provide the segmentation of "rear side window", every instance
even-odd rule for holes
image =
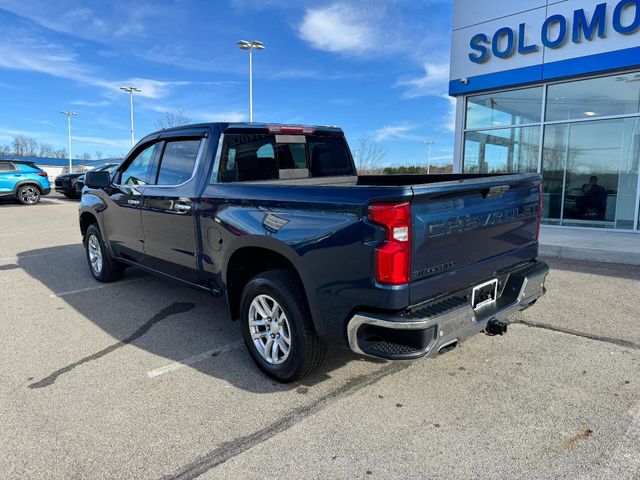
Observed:
[[[221,158],[220,181],[225,182],[267,180],[334,176],[354,174],[344,138],[338,137],[315,135],[229,134],[225,135]]]
[[[156,184],[159,185],[179,185],[187,181],[192,177],[201,141],[199,140],[180,140],[167,142],[161,159]]]
[[[350,175],[354,174],[349,156],[347,150],[347,145],[343,138],[339,137],[323,136],[310,136],[308,139],[308,146],[311,172],[313,177],[324,177],[331,176]]]
[[[15,166],[11,163],[0,163],[0,173],[8,172],[12,172],[17,170]]]
[[[260,180],[268,180],[278,178],[278,170],[275,152],[276,147],[274,135],[248,134],[225,135],[222,157],[222,170],[221,181],[226,182]]]

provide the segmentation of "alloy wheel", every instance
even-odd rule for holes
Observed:
[[[28,204],[33,204],[37,203],[40,195],[38,189],[32,186],[26,186],[21,189],[19,193],[22,202]]]
[[[288,320],[281,306],[275,299],[268,295],[260,294],[253,299],[249,308],[249,330],[256,349],[267,363],[275,365],[282,364],[289,357],[291,346],[291,332]]]
[[[91,267],[95,274],[99,275],[102,271],[103,265],[102,253],[100,245],[98,240],[95,235],[91,235],[87,242],[87,246]]]

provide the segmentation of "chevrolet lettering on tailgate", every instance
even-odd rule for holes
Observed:
[[[430,237],[438,237],[451,234],[451,233],[468,231],[511,222],[520,219],[538,216],[538,203],[532,203],[509,209],[478,215],[466,215],[457,217],[453,217],[440,221],[429,224],[428,229]]]

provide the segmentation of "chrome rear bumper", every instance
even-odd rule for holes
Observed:
[[[354,315],[347,324],[347,335],[350,348],[357,353],[378,358],[395,359],[409,359],[434,355],[483,330],[490,320],[502,320],[510,314],[528,307],[545,293],[545,280],[550,268],[543,262],[535,261],[506,274],[502,279],[497,300],[494,304],[474,310],[471,305],[470,288],[434,302],[419,306],[397,314],[364,313],[360,312]]]

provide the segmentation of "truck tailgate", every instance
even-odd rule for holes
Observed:
[[[536,174],[521,174],[478,178],[413,187],[414,195],[412,202],[412,243],[410,300],[413,305],[440,295],[464,289],[495,276],[497,271],[534,258],[537,253],[537,239],[540,176]]]

